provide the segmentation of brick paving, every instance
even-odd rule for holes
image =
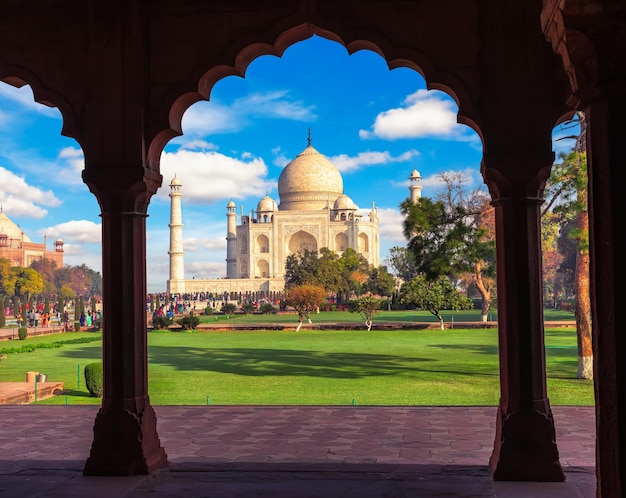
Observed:
[[[0,406],[0,497],[43,497],[88,496],[92,498],[115,496],[132,498],[157,497],[313,497],[338,498],[355,497],[456,496],[513,498],[533,496],[539,498],[561,497],[590,498],[595,497],[595,421],[593,407],[553,407],[561,460],[567,475],[566,483],[505,483],[492,481],[486,466],[492,450],[496,412],[495,407],[373,407],[299,406],[155,406],[161,442],[168,454],[169,466],[150,476],[115,478],[86,478],[80,475],[92,441],[92,427],[98,408],[93,406],[14,406]]]

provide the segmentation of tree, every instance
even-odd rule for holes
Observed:
[[[17,278],[15,274],[12,270],[11,262],[5,258],[0,258],[0,293],[9,296],[13,296],[15,293],[15,286]]]
[[[324,288],[318,285],[302,284],[304,285],[293,286],[286,290],[286,299],[287,305],[292,306],[298,313],[298,325],[296,331],[300,331],[304,318],[311,324],[310,313],[317,309],[326,298],[326,292]]]
[[[376,313],[380,310],[381,300],[377,299],[372,296],[363,296],[350,302],[350,312],[358,312],[364,320],[364,324],[367,326],[367,330],[370,331],[373,323],[373,319]]]
[[[404,282],[410,280],[418,274],[417,263],[412,252],[405,247],[395,246],[389,250],[389,256],[385,259],[385,263],[390,266],[396,277]]]
[[[293,286],[297,286],[307,284],[313,284],[317,283],[317,272],[319,265],[319,259],[316,251],[306,250],[287,256],[285,264],[285,288],[287,289]]]
[[[374,295],[384,296],[388,297],[392,296],[395,289],[395,282],[393,277],[387,270],[386,266],[380,266],[380,267],[372,269],[367,280],[363,285],[363,290]]]
[[[553,213],[562,215],[564,220],[572,220],[573,226],[569,236],[576,244],[575,280],[576,290],[576,307],[575,312],[578,343],[578,367],[577,378],[593,379],[593,360],[589,268],[590,263],[589,254],[589,228],[587,195],[588,185],[586,152],[575,150],[566,154],[560,154],[559,161],[553,165],[548,185],[545,191],[547,202],[543,212],[547,214],[551,209]]]
[[[433,201],[428,198],[422,198],[415,204],[408,199],[401,204],[401,211],[405,216],[404,233],[409,241],[408,246],[415,258],[418,272],[430,280],[436,280],[443,276],[457,278],[465,274],[471,275],[472,279],[482,296],[482,320],[486,322],[491,302],[491,293],[495,283],[495,242],[489,228],[489,210],[483,197],[483,207],[477,211],[469,212],[462,206],[446,206],[443,201]]]
[[[42,277],[44,284],[43,294],[47,297],[51,297],[56,295],[57,289],[55,285],[55,276],[57,269],[57,263],[46,258],[42,258],[32,262],[30,267],[38,272]]]
[[[37,271],[31,268],[13,267],[11,269],[16,278],[15,283],[15,294],[22,297],[25,297],[27,302],[31,296],[35,296],[41,294],[44,286],[42,278]]]
[[[74,290],[70,286],[66,285],[62,286],[58,293],[59,303],[63,305],[76,297]],[[63,312],[63,306],[59,306],[59,311]]]
[[[429,280],[423,275],[419,275],[410,281],[403,284],[400,293],[400,298],[402,303],[408,306],[428,311],[439,319],[441,330],[444,330],[444,320],[440,312],[442,310],[453,310],[455,311],[472,308],[472,301],[466,296],[459,292],[448,278],[442,276],[434,280]]]

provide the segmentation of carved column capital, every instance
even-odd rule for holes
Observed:
[[[545,184],[549,177],[555,154],[551,151],[531,156],[521,154],[501,155],[486,154],[481,165],[481,173],[492,197],[494,204],[508,198],[521,198],[536,199],[538,203],[543,202],[543,192]]]
[[[124,212],[129,213],[146,214],[150,198],[155,194],[162,183],[162,175],[156,171],[145,168],[129,168],[127,169],[84,169],[83,174],[83,180],[98,200],[103,215]]]

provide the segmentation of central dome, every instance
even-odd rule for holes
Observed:
[[[280,201],[279,210],[319,210],[334,206],[334,202],[343,192],[343,182],[340,172],[332,163],[309,144],[301,153],[286,166],[279,177],[278,186]]]

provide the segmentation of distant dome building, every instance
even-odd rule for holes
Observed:
[[[215,294],[257,292],[261,291],[278,292],[284,288],[285,263],[287,256],[306,250],[317,251],[325,247],[340,254],[348,248],[356,249],[373,266],[380,266],[380,251],[378,211],[372,202],[372,210],[363,218],[355,202],[344,193],[342,175],[333,163],[311,146],[310,137],[307,147],[284,168],[279,178],[278,185],[279,203],[266,194],[249,215],[237,214],[235,203],[231,200],[227,206],[227,268],[226,279],[177,279],[168,281],[168,293],[206,292]],[[183,255],[182,240],[182,219],[172,219],[170,227],[179,227],[180,235],[171,234],[170,241],[181,241],[179,246],[170,247],[170,266],[172,266],[172,254]],[[180,185],[171,182],[172,214],[180,211]]]
[[[59,237],[54,243],[53,250],[48,251],[46,245],[46,238],[44,235],[44,244],[34,243],[3,211],[0,207],[0,258],[4,258],[10,261],[12,266],[29,267],[35,261],[42,259],[46,259],[56,262],[58,269],[63,266],[64,245],[63,240]]]

